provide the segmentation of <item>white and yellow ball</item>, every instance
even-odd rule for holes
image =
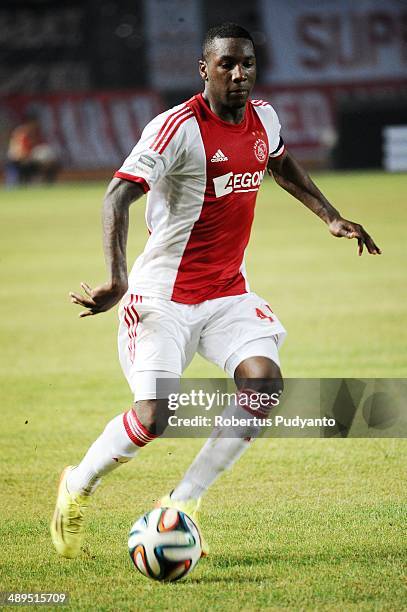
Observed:
[[[199,532],[191,518],[183,512],[173,508],[156,508],[138,519],[131,528],[128,543],[130,556],[136,568],[145,576],[157,581],[173,581],[182,578],[192,571],[200,558],[202,552]]]

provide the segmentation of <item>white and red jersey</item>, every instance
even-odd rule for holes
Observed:
[[[257,193],[265,172],[269,156],[278,157],[284,152],[284,145],[280,135],[280,125],[276,112],[269,104],[260,100],[252,100],[247,104],[243,121],[236,125],[222,120],[211,111],[201,93],[186,102],[159,115],[146,126],[140,140],[115,176],[139,183],[148,194],[146,216],[150,236],[143,253],[137,258],[129,277],[129,289],[131,293],[163,298],[187,304],[196,304],[209,299],[242,294],[249,291],[244,264],[244,253],[249,240]]]

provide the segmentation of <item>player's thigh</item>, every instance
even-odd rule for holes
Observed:
[[[233,377],[235,368],[245,359],[255,356],[262,356],[272,359],[279,367],[278,349],[285,338],[286,332],[280,321],[267,302],[252,292],[230,298],[220,298],[211,304],[212,312],[207,324],[202,331],[199,347],[200,354],[220,367]]]
[[[126,295],[119,309],[119,321],[118,345],[120,362],[124,373],[133,392],[138,394],[138,399],[154,399],[150,389],[145,397],[139,397],[138,390],[151,387],[151,377],[141,375],[142,372],[165,372],[164,378],[173,374],[175,379],[180,376],[184,368],[191,350],[190,346],[192,339],[191,331],[186,323],[184,314],[175,303],[157,298],[151,298],[143,296]]]

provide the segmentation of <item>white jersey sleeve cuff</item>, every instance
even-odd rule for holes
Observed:
[[[277,148],[273,151],[269,153],[269,157],[274,158],[280,157],[284,152],[285,151],[285,147],[283,139],[280,136],[279,142]]]

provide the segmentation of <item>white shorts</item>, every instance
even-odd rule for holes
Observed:
[[[208,300],[196,305],[187,305],[155,297],[148,297],[127,293],[122,300],[119,309],[119,326],[118,343],[120,363],[132,391],[137,399],[149,399],[155,396],[151,389],[141,397],[136,391],[141,372],[156,371],[171,373],[178,378],[189,364],[196,352],[226,371],[232,378],[235,369],[241,361],[252,356],[267,356],[279,365],[278,350],[286,336],[286,331],[268,304],[254,293]]]

